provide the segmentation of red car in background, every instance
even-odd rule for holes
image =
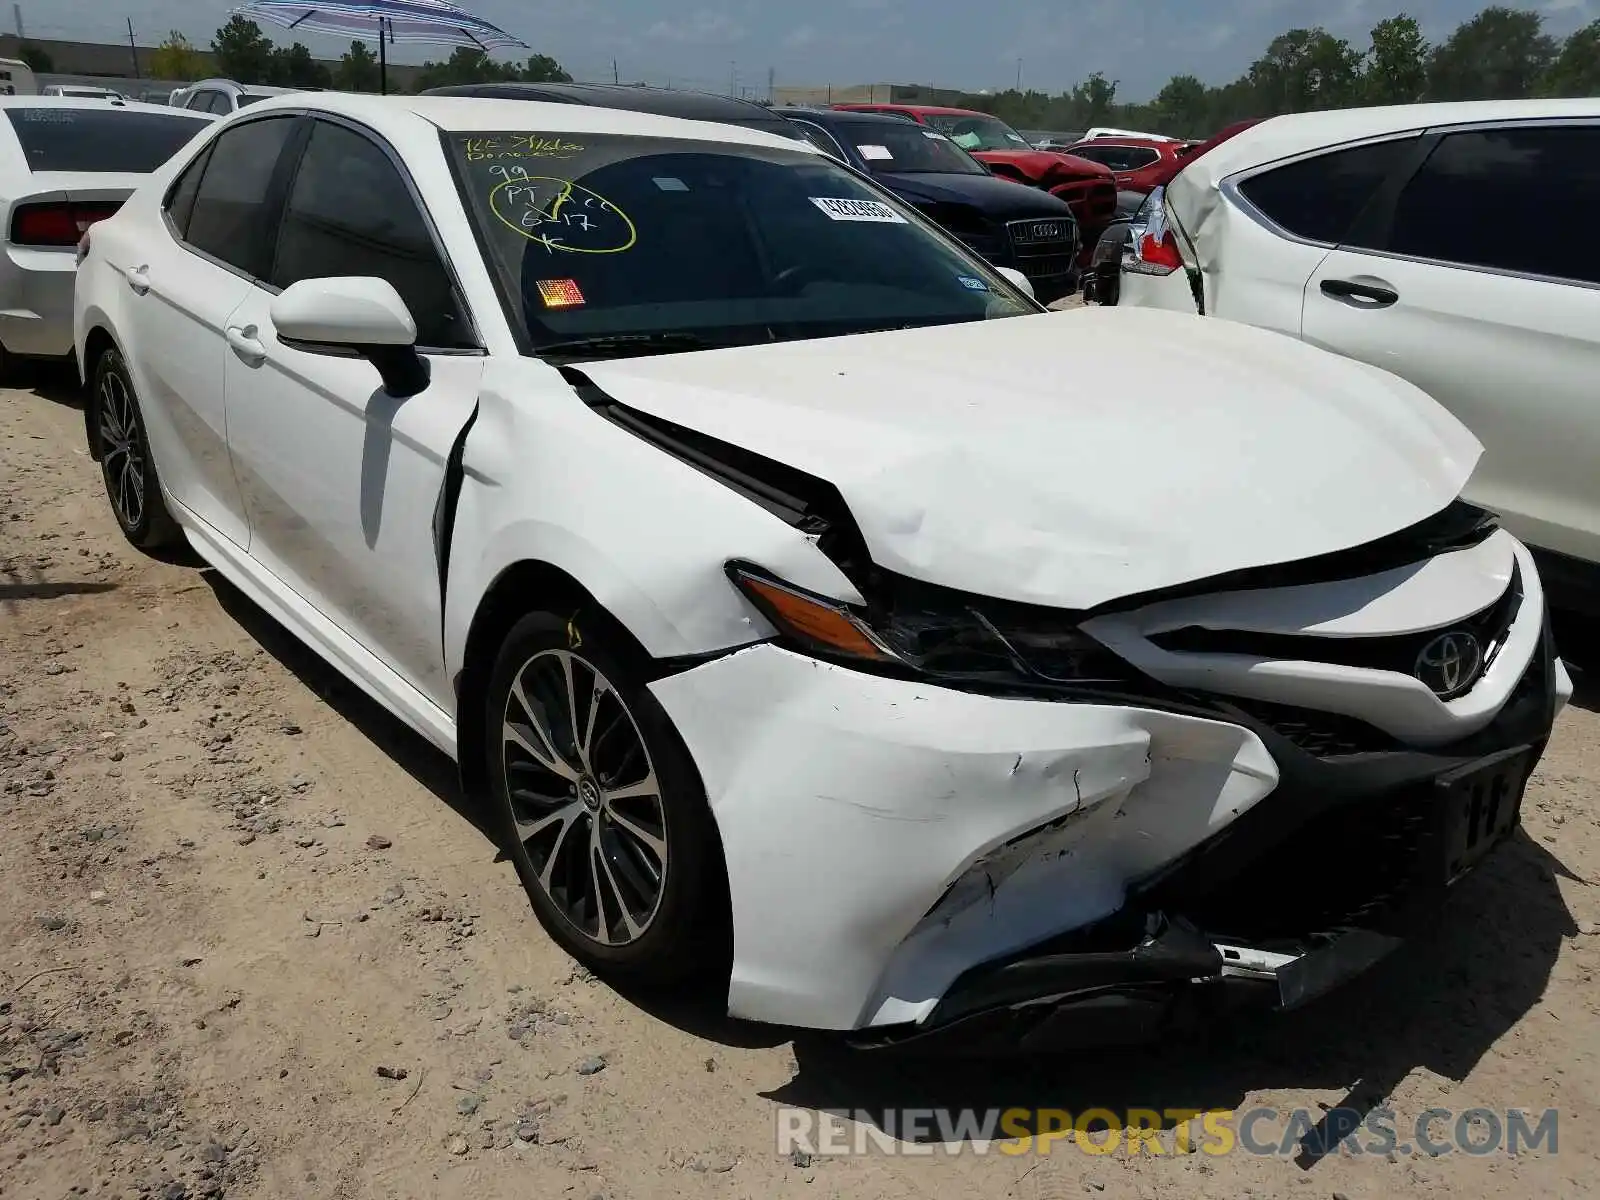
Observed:
[[[1117,137],[1104,137],[1067,146],[1061,152],[1102,164],[1112,170],[1118,189],[1147,193],[1169,180],[1192,153],[1201,146],[1200,142],[1179,142]]]
[[[993,174],[1043,189],[1067,202],[1078,222],[1085,258],[1116,214],[1118,188],[1110,167],[1058,151],[1035,150],[1020,133],[992,115],[965,109],[922,105],[870,104],[833,104],[835,110],[899,115],[941,133],[985,164]]]

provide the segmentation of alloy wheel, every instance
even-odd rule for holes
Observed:
[[[515,827],[540,888],[575,930],[597,945],[612,947],[629,945],[646,934],[660,907],[669,866],[666,815],[655,767],[636,720],[610,681],[587,659],[567,650],[547,650],[534,655],[517,671],[507,697],[502,727],[502,763],[506,793]]]
[[[99,387],[98,408],[103,470],[110,500],[120,521],[126,529],[136,530],[144,516],[145,453],[134,411],[134,403],[124,380],[113,369],[102,372]]]

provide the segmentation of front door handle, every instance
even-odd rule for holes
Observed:
[[[1356,308],[1371,309],[1388,308],[1399,300],[1399,293],[1387,285],[1363,283],[1351,280],[1330,279],[1321,281],[1320,290],[1324,295]]]
[[[253,325],[248,327],[228,326],[225,331],[227,342],[237,356],[248,365],[256,366],[265,360],[266,352],[264,345],[256,336],[256,329]]]
[[[147,264],[125,269],[124,273],[126,281],[133,292],[138,295],[145,295],[150,289],[150,283]]]

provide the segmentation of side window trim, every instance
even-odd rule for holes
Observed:
[[[794,119],[796,124],[814,132],[822,138],[837,151],[835,157],[847,165],[852,165],[850,159],[839,142],[834,138],[830,132],[821,126],[809,121],[798,119]]]
[[[216,140],[213,136],[174,178],[163,198],[161,207],[162,219],[170,235],[181,245],[186,245],[186,235],[188,220],[192,214],[194,203],[192,197],[189,206],[189,212],[184,219],[184,229],[180,230],[173,219],[171,209],[177,192],[183,185],[191,171],[196,173],[195,188],[196,197]]]
[[[1428,127],[1421,141],[1427,145],[1427,152],[1418,157],[1401,181],[1394,185],[1385,207],[1379,213],[1363,214],[1363,218],[1344,245],[1354,252],[1392,261],[1413,263],[1485,275],[1563,285],[1600,291],[1600,282],[1549,275],[1483,264],[1432,258],[1358,244],[1353,241],[1353,233],[1358,231],[1367,235],[1366,240],[1381,246],[1386,244],[1391,233],[1393,219],[1400,195],[1439,144],[1450,134],[1542,128],[1600,128],[1600,119],[1581,117],[1485,121]],[[1369,228],[1365,223],[1369,214],[1373,222]],[[1386,183],[1382,192],[1389,192],[1390,184]]]
[[[480,326],[469,303],[459,275],[410,172],[389,142],[370,127],[339,114],[319,112],[307,115],[305,132],[294,146],[294,165],[282,182],[282,188],[275,198],[270,250],[265,263],[266,278],[254,278],[252,282],[275,296],[282,291],[269,281],[275,270],[278,239],[287,216],[288,201],[314,127],[319,122],[339,126],[369,141],[389,160],[406,188],[407,195],[421,218],[437,258],[449,281],[454,301],[467,326],[463,340],[473,344],[469,347],[416,347],[419,352],[438,354],[484,354],[486,350]]]
[[[303,147],[308,125],[303,111],[266,113],[260,117],[233,123],[213,137],[203,152],[206,158],[200,182],[203,187],[205,171],[209,170],[211,156],[219,139],[247,125],[272,120],[290,120],[298,126],[290,131],[280,152],[269,181],[265,210],[271,228],[275,231],[281,218],[282,194],[278,184],[286,164],[292,157],[296,162]],[[185,235],[176,239],[184,250],[225,271],[253,283],[260,282],[257,274],[220,259],[187,240]],[[262,264],[258,261],[252,264],[259,269]],[[273,204],[278,208],[274,214]]]
[[[1245,169],[1221,180],[1220,190],[1230,202],[1253,221],[1276,236],[1301,245],[1330,250],[1336,248],[1336,243],[1312,239],[1291,232],[1274,221],[1256,206],[1241,190],[1242,186],[1257,176],[1329,154],[1410,139],[1424,140],[1425,129],[1415,128],[1326,146]],[[1380,192],[1390,180],[1378,186]],[[1399,172],[1391,171],[1391,177]]]

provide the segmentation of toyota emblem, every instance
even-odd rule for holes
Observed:
[[[1468,689],[1476,682],[1482,663],[1482,650],[1476,637],[1466,631],[1455,631],[1440,635],[1426,644],[1418,655],[1414,667],[1414,675],[1441,699],[1448,699]]]

